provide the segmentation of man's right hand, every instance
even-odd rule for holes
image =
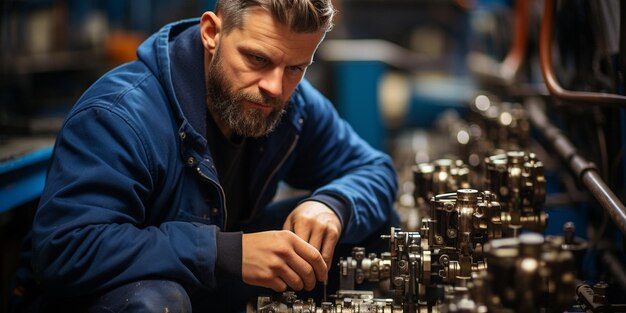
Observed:
[[[314,247],[303,240],[291,231],[281,230],[283,231],[269,231],[242,235],[242,275],[244,283],[270,288],[278,292],[286,291],[287,286],[295,290],[311,290],[315,287],[316,281],[324,281],[327,276],[327,267],[320,252]]]

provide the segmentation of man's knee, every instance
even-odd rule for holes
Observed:
[[[191,302],[188,295],[182,286],[176,282],[164,280],[144,280],[125,285],[111,291],[99,298],[89,311],[92,312],[149,312],[192,312]]]

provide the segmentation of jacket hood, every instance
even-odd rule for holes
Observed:
[[[206,130],[205,80],[204,73],[204,52],[200,38],[199,28],[200,18],[193,18],[172,23],[165,26],[148,38],[137,50],[138,59],[145,64],[161,83],[171,103],[181,125],[189,123],[203,137]]]

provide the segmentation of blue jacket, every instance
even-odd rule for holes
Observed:
[[[216,289],[219,252],[240,247],[240,233],[230,233],[223,227],[228,216],[228,202],[224,195],[205,136],[207,115],[206,110],[202,48],[199,35],[199,19],[193,19],[167,25],[144,42],[138,50],[138,60],[121,66],[107,73],[86,91],[68,115],[58,135],[46,184],[33,224],[33,268],[46,292],[57,292],[77,296],[101,291],[128,282],[149,278],[161,278],[175,280],[187,288]],[[263,215],[282,181],[296,188],[311,190],[310,199],[325,203],[337,213],[343,224],[342,242],[357,242],[389,221],[394,213],[392,209],[397,187],[396,176],[390,157],[369,146],[340,118],[330,102],[306,81],[302,81],[291,97],[285,115],[275,130],[264,138],[250,139],[252,147],[249,162],[249,194],[254,226],[254,217]],[[280,229],[283,221],[274,220],[273,228]]]

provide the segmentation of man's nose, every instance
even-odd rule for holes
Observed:
[[[259,88],[268,95],[274,97],[279,97],[282,95],[283,81],[283,75],[284,71],[281,68],[277,67],[273,69],[265,72],[259,83]]]

